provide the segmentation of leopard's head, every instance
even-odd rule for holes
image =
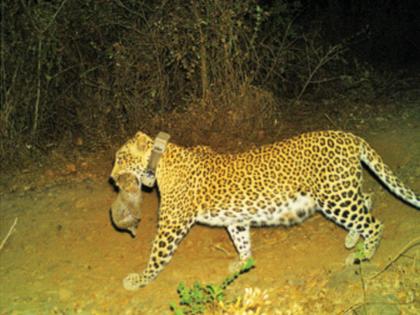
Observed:
[[[112,180],[118,188],[118,195],[111,207],[111,214],[113,222],[117,228],[130,231],[133,236],[135,236],[135,231],[140,220],[141,200],[142,202],[141,181],[142,175],[147,166],[149,157],[152,149],[153,143],[152,139],[143,133],[139,132],[117,151],[114,166],[110,176]]]
[[[117,151],[113,169],[111,173],[111,177],[117,184],[118,177],[126,173],[132,174],[140,182],[143,173],[147,167],[149,158],[152,150],[153,144],[153,140],[148,136],[142,132],[138,132],[134,137],[129,140]]]

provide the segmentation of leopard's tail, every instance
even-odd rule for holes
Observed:
[[[420,209],[420,195],[416,195],[416,193],[404,184],[392,171],[383,161],[379,154],[364,140],[360,138],[361,142],[361,153],[360,158],[369,168],[382,182],[386,187],[398,197],[415,207]]]

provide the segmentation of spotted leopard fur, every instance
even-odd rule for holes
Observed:
[[[362,162],[397,196],[419,209],[420,198],[399,180],[366,141],[352,134],[338,131],[309,132],[281,142],[263,146],[240,154],[219,154],[204,146],[187,148],[170,143],[159,163],[156,174],[161,199],[157,234],[153,243],[151,256],[146,269],[141,273],[129,274],[123,281],[124,288],[134,290],[144,286],[154,279],[172,257],[179,243],[195,223],[226,227],[242,261],[251,256],[250,226],[291,225],[300,223],[316,211],[320,211],[328,218],[349,231],[344,245],[350,249],[355,246],[360,236],[364,239],[364,259],[371,259],[380,241],[383,228],[381,222],[372,216],[370,196],[362,191]],[[139,184],[149,158],[153,143],[152,139],[140,131],[118,150],[111,176],[128,199],[137,200],[140,190],[131,188]],[[118,213],[131,207],[138,208],[129,203],[118,202]],[[127,222],[127,216],[123,216],[117,220]],[[125,182],[131,177],[132,186]],[[349,259],[358,260],[353,253]]]

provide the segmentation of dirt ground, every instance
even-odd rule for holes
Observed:
[[[141,270],[147,262],[157,223],[157,199],[155,191],[145,195],[143,218],[139,227],[137,239],[132,239],[129,234],[117,232],[111,225],[108,210],[116,194],[107,180],[112,166],[112,155],[95,155],[56,165],[44,165],[38,169],[21,170],[20,175],[4,174],[0,180],[0,240],[4,239],[16,218],[16,226],[0,251],[0,314],[170,314],[169,302],[178,300],[176,289],[179,282],[183,281],[190,286],[197,280],[203,283],[219,283],[227,276],[229,263],[235,260],[236,253],[225,229],[195,226],[180,245],[171,262],[152,284],[136,292],[126,292],[122,286],[122,279],[128,273]],[[374,213],[385,225],[383,240],[373,260],[358,266],[346,267],[343,262],[349,253],[344,247],[345,231],[318,214],[299,226],[288,228],[256,228],[252,230],[253,252],[257,267],[238,278],[227,290],[228,299],[234,299],[250,287],[267,290],[271,304],[264,309],[267,314],[420,314],[420,212],[398,200],[382,187],[366,172],[366,191],[374,192]],[[358,134],[367,139],[405,183],[420,193],[420,126],[416,118],[405,123],[364,129]],[[417,244],[405,250],[406,245],[417,239]]]

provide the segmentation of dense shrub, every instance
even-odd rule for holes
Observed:
[[[255,0],[236,1],[208,0],[192,1],[76,0],[68,1],[26,1],[2,1],[1,6],[1,52],[0,157],[4,160],[13,155],[15,162],[28,146],[45,149],[81,136],[85,141],[101,145],[116,136],[124,137],[139,129],[150,130],[152,118],[163,117],[165,113],[189,111],[211,117],[209,124],[201,127],[238,129],[241,122],[252,120],[252,114],[258,114],[260,119],[269,113],[280,113],[285,100],[298,101],[310,93],[311,97],[330,97],[335,93],[357,81],[348,71],[349,65],[344,54],[350,40],[328,43],[316,20],[308,23],[310,15],[300,1],[284,1],[262,2]],[[231,117],[223,126],[214,122]]]

